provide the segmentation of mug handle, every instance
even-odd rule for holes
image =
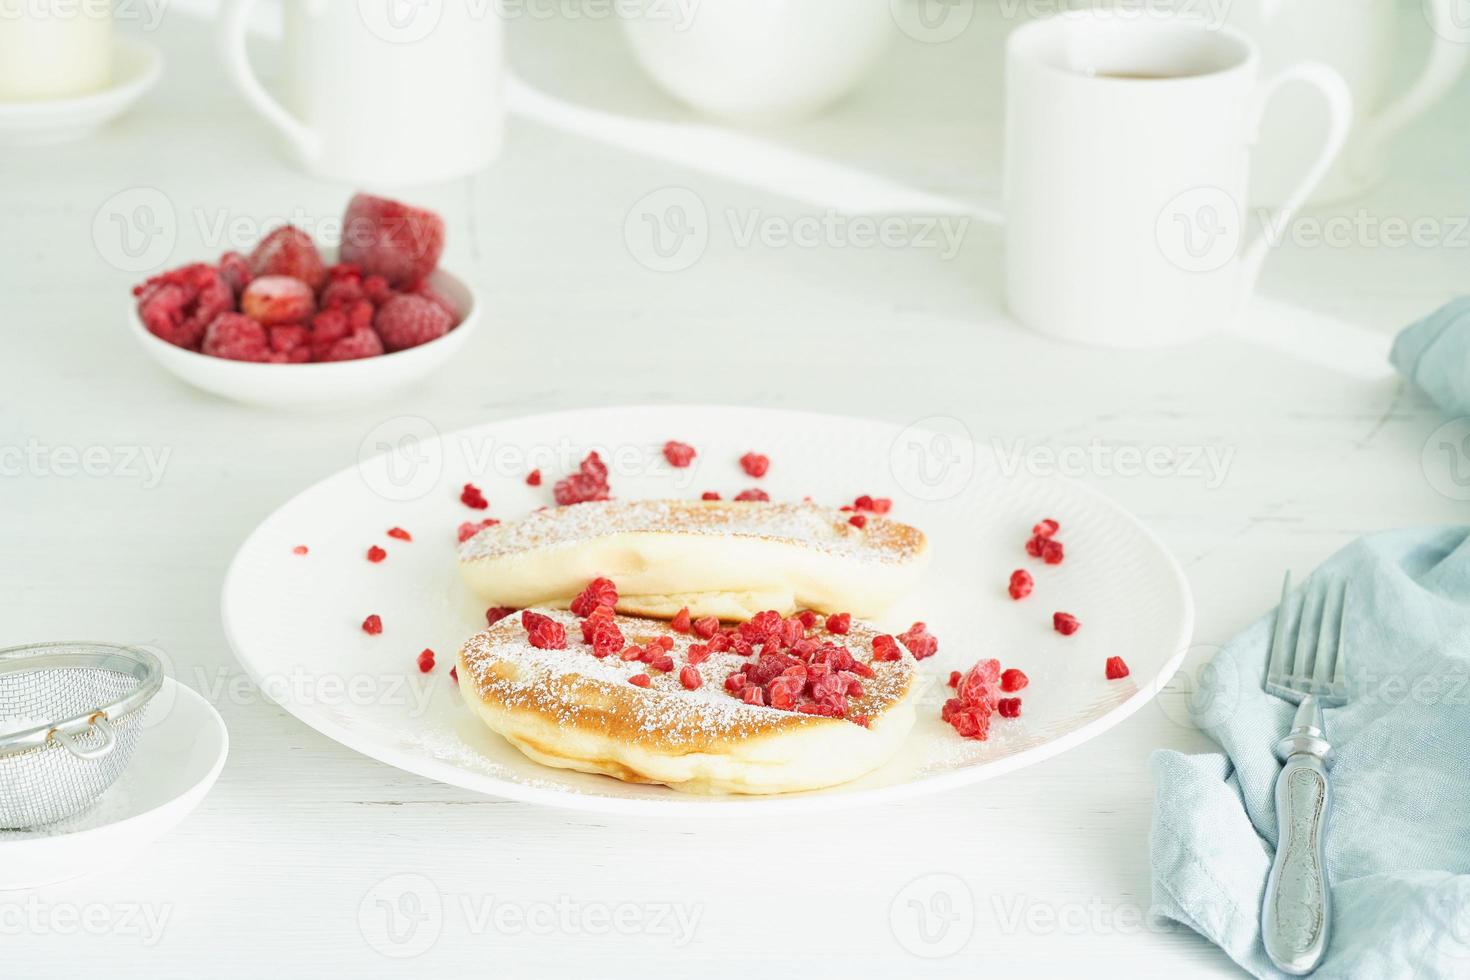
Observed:
[[[1263,226],[1242,254],[1242,270],[1239,299],[1243,302],[1253,290],[1271,241],[1270,229],[1284,226],[1302,206],[1333,165],[1346,143],[1354,118],[1353,99],[1347,83],[1336,70],[1321,62],[1303,62],[1287,68],[1265,83],[1256,97],[1250,120],[1249,143],[1256,144],[1260,126],[1268,105],[1284,84],[1301,81],[1314,87],[1323,95],[1328,115],[1328,132],[1316,159],[1282,204],[1264,217]]]
[[[1423,70],[1406,91],[1394,101],[1379,110],[1368,123],[1368,145],[1378,145],[1396,134],[1447,94],[1470,61],[1470,38],[1465,26],[1455,24],[1457,0],[1423,0],[1423,11],[1434,36],[1428,61]]]
[[[288,111],[265,89],[250,66],[247,45],[247,20],[257,0],[227,0],[221,20],[219,38],[221,54],[228,73],[247,101],[291,142],[303,158],[310,160],[318,154],[320,147],[320,137]]]

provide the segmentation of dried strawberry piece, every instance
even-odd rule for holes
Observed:
[[[1046,539],[1042,547],[1041,557],[1046,564],[1055,565],[1062,563],[1064,556],[1064,548],[1061,542],[1051,539]]]
[[[693,633],[703,639],[711,639],[719,630],[719,621],[717,617],[711,616],[707,616],[694,621],[691,626]]]
[[[407,542],[411,542],[412,538],[411,534],[403,528],[395,526],[387,530],[386,535],[393,538]]]
[[[706,491],[701,494],[701,501],[718,501],[722,499],[720,494],[718,492],[710,491]]]
[[[391,200],[360,193],[352,198],[344,215],[340,253],[343,261],[357,265],[365,276],[380,275],[396,288],[407,288],[425,280],[436,267],[444,247],[445,229],[443,220],[436,214]]]
[[[526,476],[525,481],[527,485],[535,487],[541,485],[543,480],[542,474],[540,469],[534,469]]]
[[[327,277],[327,271],[315,244],[307,233],[289,224],[273,231],[258,244],[250,256],[251,269],[256,277],[275,276],[289,276],[302,281],[314,292],[321,289]]]
[[[872,644],[873,654],[872,659],[876,662],[888,662],[901,660],[902,655],[897,643],[893,637],[885,634],[874,637]]]
[[[488,509],[488,502],[479,488],[470,483],[466,483],[463,487],[460,497],[461,502],[473,509],[481,510]]]
[[[477,534],[485,528],[499,525],[499,521],[495,519],[486,519],[478,522],[463,522],[458,526],[457,535],[459,543],[463,543]]]
[[[493,626],[503,619],[514,614],[518,610],[508,607],[491,607],[486,610],[486,615],[487,625]]]
[[[939,641],[932,634],[928,633],[926,624],[922,622],[915,622],[909,630],[899,635],[898,640],[902,642],[918,660],[925,659],[934,655],[938,651]]]
[[[377,309],[372,326],[381,339],[385,350],[390,353],[417,347],[442,337],[454,327],[453,319],[440,306],[420,296],[408,294],[398,294]]]
[[[849,633],[851,625],[851,614],[843,612],[831,615],[826,620],[825,627],[828,632],[839,635],[845,635]]]
[[[1017,569],[1011,574],[1008,587],[1009,595],[1015,600],[1023,599],[1033,591],[1034,585],[1034,580],[1030,573],[1023,569]]]
[[[856,513],[848,518],[848,523],[857,528],[862,529],[866,526],[868,519],[865,514]]]
[[[435,663],[435,655],[433,650],[425,648],[418,656],[417,661],[417,666],[422,673],[429,673],[434,669]]]
[[[1044,539],[1053,537],[1059,531],[1059,522],[1049,518],[1043,520],[1034,526],[1032,530],[1033,535]]]
[[[534,647],[542,649],[565,649],[567,645],[565,629],[562,624],[544,615],[535,613],[525,609],[522,613],[522,623],[527,632],[530,644]]]
[[[288,276],[270,275],[255,278],[246,288],[240,298],[240,311],[265,326],[302,323],[310,319],[316,311],[316,300],[313,290],[305,282]]]
[[[598,577],[591,581],[582,592],[571,602],[570,611],[580,617],[585,617],[599,606],[615,607],[618,601],[618,593],[615,583],[605,577]]]
[[[679,673],[679,679],[682,686],[687,689],[692,690],[699,688],[703,683],[703,679],[701,674],[692,664],[682,667]]]
[[[688,633],[691,628],[691,615],[688,607],[682,607],[671,620],[670,625],[673,630],[680,633]]]
[[[1015,667],[1003,671],[1000,677],[1000,684],[1002,691],[1009,693],[1017,692],[1025,688],[1029,683],[1029,679],[1025,673]]]
[[[565,506],[584,502],[605,500],[609,499],[608,471],[598,453],[593,450],[582,461],[577,472],[558,482],[554,488],[554,497],[557,504]]]
[[[307,555],[310,549],[304,545],[297,545],[292,549],[294,555]]]
[[[382,548],[376,545],[372,545],[368,550],[366,556],[368,561],[372,563],[381,563],[387,556],[387,552]]]
[[[682,442],[670,440],[663,445],[663,455],[670,465],[676,468],[685,468],[689,466],[696,454],[694,447]]]
[[[753,452],[748,452],[740,458],[739,462],[742,469],[746,474],[754,478],[762,478],[768,471],[770,462],[767,456]]]
[[[1130,672],[1129,668],[1122,657],[1116,656],[1107,658],[1105,665],[1105,675],[1108,680],[1120,679],[1129,676]]]
[[[362,624],[362,630],[370,635],[377,635],[382,633],[383,629],[382,620],[378,614],[368,615]]]
[[[1074,635],[1080,628],[1080,621],[1073,615],[1063,612],[1056,612],[1053,617],[1053,624],[1055,631],[1065,636]]]
[[[639,673],[629,678],[629,683],[640,688],[648,688],[651,684],[651,679],[647,673]]]
[[[765,491],[758,488],[753,488],[742,491],[733,498],[737,501],[756,502],[770,501],[770,497]]]

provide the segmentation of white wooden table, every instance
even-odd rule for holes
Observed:
[[[0,645],[79,636],[159,645],[174,659],[180,680],[213,696],[234,737],[230,760],[213,794],[184,825],[117,872],[0,899],[0,972],[9,977],[71,976],[558,975],[782,976],[841,967],[850,976],[1178,975],[1181,970],[1231,972],[1227,958],[1194,935],[1147,925],[1151,750],[1211,747],[1185,720],[1184,687],[1211,652],[1270,606],[1284,567],[1304,571],[1355,536],[1380,528],[1464,520],[1447,458],[1421,452],[1440,419],[1427,401],[1392,378],[1380,360],[1393,330],[1466,288],[1467,91],[1442,106],[1396,147],[1393,179],[1364,201],[1318,213],[1319,219],[1429,218],[1445,231],[1440,247],[1390,246],[1367,232],[1343,247],[1282,245],[1238,334],[1155,354],[1057,347],[1008,323],[997,300],[998,237],[976,222],[952,259],[928,249],[742,245],[724,214],[792,222],[824,212],[792,197],[514,119],[505,157],[482,177],[405,193],[448,217],[450,262],[489,291],[491,321],[466,358],[427,387],[368,409],[301,417],[243,409],[188,390],[146,362],[122,327],[132,273],[109,215],[161,197],[174,242],[157,261],[176,263],[221,252],[220,218],[320,221],[338,216],[350,189],[311,181],[284,163],[215,67],[206,27],[174,11],[154,35],[170,59],[166,80],[138,112],[90,143],[0,155],[0,446],[107,447],[104,475],[69,475],[57,463],[9,465],[0,481]],[[1198,636],[1179,689],[1082,749],[1005,778],[933,798],[788,824],[607,820],[471,795],[375,764],[304,727],[245,684],[222,636],[216,607],[222,574],[237,544],[266,513],[307,484],[354,461],[360,438],[378,422],[411,410],[446,430],[497,418],[570,406],[707,400],[813,409],[908,422],[935,414],[961,418],[982,442],[1061,450],[1168,447],[1229,458],[1220,480],[1192,470],[1126,475],[1089,462],[1080,474],[1146,519],[1183,561],[1199,604]],[[1005,25],[987,13],[950,45],[904,44],[857,98],[815,123],[770,135],[773,143],[954,200],[978,202],[996,185],[999,48]],[[609,22],[555,19],[512,24],[514,59],[532,82],[613,110],[672,115],[634,73]],[[636,202],[666,187],[692,190],[711,214],[708,249],[689,269],[660,274],[636,262],[624,225]],[[408,893],[440,911],[383,939],[383,907]],[[160,480],[124,463],[135,450],[168,455]]]

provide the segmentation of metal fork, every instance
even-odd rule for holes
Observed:
[[[1283,767],[1274,787],[1279,841],[1267,884],[1262,913],[1263,944],[1274,965],[1293,976],[1311,973],[1321,962],[1329,941],[1331,910],[1323,843],[1332,796],[1327,772],[1332,763],[1332,748],[1326,737],[1322,708],[1344,706],[1350,695],[1346,674],[1345,630],[1350,594],[1348,583],[1326,584],[1305,593],[1295,624],[1288,625],[1288,604],[1293,585],[1287,573],[1277,614],[1263,686],[1265,692],[1298,705],[1291,732],[1275,746]]]

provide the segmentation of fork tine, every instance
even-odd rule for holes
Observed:
[[[1292,585],[1291,574],[1289,570],[1285,575],[1280,602],[1276,616],[1267,667],[1267,684],[1271,685],[1279,682],[1285,670],[1286,622],[1288,614],[1287,603],[1291,593]]]
[[[1293,687],[1299,687],[1305,684],[1311,676],[1312,663],[1316,652],[1316,642],[1320,627],[1320,619],[1325,612],[1322,591],[1313,587],[1310,579],[1303,595],[1297,628],[1294,659],[1290,679]]]
[[[1339,627],[1336,648],[1335,665],[1332,682],[1334,693],[1347,698],[1346,663],[1348,652],[1345,642],[1348,622],[1349,602],[1351,591],[1349,583],[1345,582],[1343,587]]]
[[[1316,655],[1310,687],[1313,693],[1321,695],[1328,692],[1339,657],[1341,646],[1341,635],[1344,621],[1343,610],[1346,593],[1346,582],[1329,588],[1323,600],[1323,609],[1317,641]]]

